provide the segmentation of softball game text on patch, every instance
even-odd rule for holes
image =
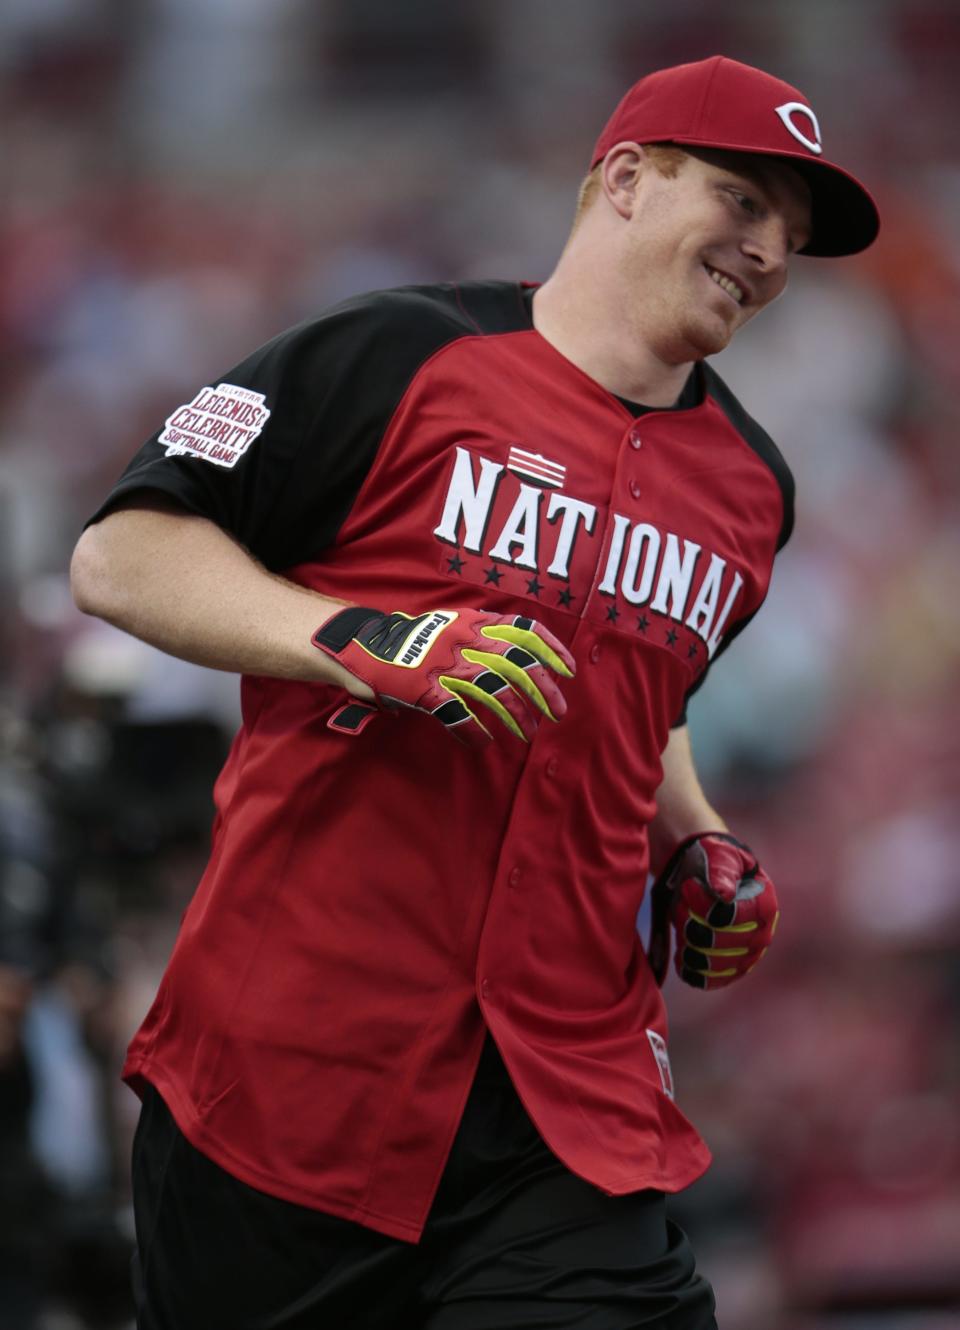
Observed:
[[[179,455],[195,456],[219,466],[232,468],[262,431],[271,413],[266,406],[264,394],[228,382],[200,390],[192,401],[179,407],[167,419],[157,441],[166,447],[166,456]]]

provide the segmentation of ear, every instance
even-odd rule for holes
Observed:
[[[630,217],[634,210],[637,188],[641,175],[648,164],[646,154],[642,146],[633,141],[624,141],[613,146],[606,155],[601,166],[601,181],[604,194],[617,213],[624,218]]]

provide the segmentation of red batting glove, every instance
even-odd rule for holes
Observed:
[[[354,606],[338,612],[314,633],[312,643],[372,688],[380,708],[409,707],[435,716],[459,739],[475,748],[486,744],[493,737],[483,722],[495,717],[515,736],[529,743],[543,714],[556,722],[566,713],[566,703],[550,672],[570,678],[576,666],[565,645],[535,620],[520,616],[505,618],[492,613],[470,609],[438,610],[415,616]],[[371,711],[357,703],[343,710],[351,713],[361,709]],[[362,721],[337,728],[362,729]]]
[[[747,846],[724,832],[706,832],[688,838],[677,847],[652,887],[652,922],[648,959],[658,984],[663,984],[669,960],[671,924],[676,934],[675,970],[686,983],[701,989],[724,987],[748,972],[762,956],[773,937],[780,914],[775,887]]]

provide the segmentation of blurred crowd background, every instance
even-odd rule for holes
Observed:
[[[5,1330],[123,1330],[132,1324],[127,1282],[131,1232],[126,1166],[138,1102],[116,1079],[124,1047],[152,996],[179,918],[205,860],[212,780],[236,720],[237,680],[180,665],[78,614],[70,602],[65,567],[78,532],[132,452],[178,403],[280,329],[355,291],[423,280],[547,277],[570,223],[576,190],[597,132],[626,85],[657,66],[722,52],[772,70],[812,96],[828,152],[874,185],[885,223],[879,244],[855,261],[797,261],[790,291],[717,364],[781,446],[799,479],[798,524],[761,617],[718,665],[690,713],[696,751],[708,790],[777,880],[785,912],[775,951],[744,985],[706,995],[669,983],[678,1100],[715,1148],[714,1169],[675,1205],[716,1285],[725,1330],[956,1330],[960,1293],[960,817],[960,580],[960,94],[960,4],[948,0],[376,0],[5,0],[0,9],[0,1101],[0,1325]]]

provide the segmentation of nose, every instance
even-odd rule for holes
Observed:
[[[785,275],[789,255],[791,251],[789,228],[784,218],[772,212],[750,228],[742,243],[743,252],[765,276]]]

